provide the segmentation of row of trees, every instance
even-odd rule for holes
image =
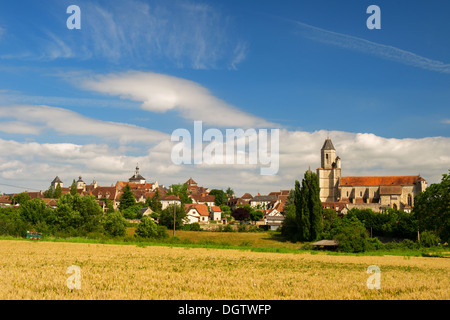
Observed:
[[[305,172],[301,185],[297,179],[295,182],[295,189],[290,191],[285,208],[285,219],[282,228],[282,235],[293,242],[302,241],[314,241],[320,238],[323,227],[322,207],[320,199],[320,193],[319,183],[317,175],[310,170]]]

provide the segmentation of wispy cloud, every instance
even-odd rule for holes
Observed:
[[[450,64],[420,56],[412,52],[397,48],[397,47],[376,43],[357,37],[341,33],[334,32],[303,23],[298,21],[294,21],[303,37],[316,41],[360,52],[377,56],[382,58],[423,69],[447,74],[450,73]]]
[[[442,123],[446,124],[450,124],[450,119],[445,119],[441,121]]]
[[[142,102],[142,109],[154,112],[165,112],[171,110],[178,111],[182,118],[195,121],[203,121],[207,125],[223,127],[240,127],[244,128],[255,127],[274,127],[274,124],[259,117],[247,113],[214,96],[208,89],[195,82],[172,76],[150,72],[131,71],[123,73],[100,75],[80,79],[74,82],[82,85],[83,88],[123,98]]]
[[[12,34],[15,41],[0,57],[3,59],[50,60],[70,58],[79,60],[98,59],[111,63],[123,65],[132,62],[136,65],[163,65],[199,69],[228,68],[230,64],[234,68],[246,58],[243,50],[244,42],[234,27],[232,18],[224,14],[213,5],[175,0],[170,2],[163,0],[118,0],[116,1],[87,1],[83,3],[81,29],[73,32],[64,28],[56,28],[39,20],[39,28],[27,34]],[[58,11],[49,21],[57,20],[59,24],[65,26],[65,16]],[[31,20],[22,23],[35,23]],[[59,9],[61,4],[54,5]]]

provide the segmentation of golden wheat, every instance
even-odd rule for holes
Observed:
[[[417,257],[406,258],[398,256],[343,256],[320,254],[296,254],[264,253],[234,250],[166,247],[151,246],[144,248],[131,245],[114,245],[17,241],[2,240],[0,244],[0,299],[259,299],[277,300],[282,299],[449,299],[450,259]],[[369,265],[377,265],[381,271],[381,289],[368,289],[366,282],[370,275],[366,271]],[[69,289],[66,282],[70,275],[65,272],[70,265],[77,265],[81,271],[81,289]]]

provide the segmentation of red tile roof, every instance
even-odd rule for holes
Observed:
[[[363,176],[361,177],[341,177],[340,182],[340,186],[371,186],[392,185],[411,185],[424,179],[419,176]]]
[[[197,210],[198,213],[202,216],[209,216],[208,208],[206,204],[188,204],[190,205],[185,205],[186,211],[193,209]]]

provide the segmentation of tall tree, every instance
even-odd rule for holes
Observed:
[[[57,184],[57,185],[54,191],[53,196],[56,200],[57,199],[61,198],[62,194],[62,189],[60,184]]]
[[[160,212],[162,209],[162,204],[160,200],[159,190],[157,188],[152,198],[147,198],[146,203],[147,206],[150,207],[153,212]]]
[[[322,213],[322,204],[320,198],[320,193],[319,180],[317,174],[316,174],[309,170],[309,184],[310,182],[309,191],[310,193],[308,199],[309,203],[310,217],[310,240],[316,240],[319,238],[322,231],[322,222],[323,218]]]
[[[322,205],[320,199],[320,192],[318,176],[310,170],[306,171],[302,180],[302,185],[297,179],[295,182],[295,187],[293,195],[291,199],[293,198],[293,204],[295,208],[295,220],[292,213],[289,214],[289,218],[286,222],[284,234],[290,236],[288,237],[304,241],[312,241],[318,239],[322,230]],[[290,211],[294,211],[291,207]]]
[[[220,206],[226,204],[227,204],[228,200],[226,193],[222,190],[216,189],[212,189],[209,193],[210,195],[214,195],[215,197],[214,203],[216,206]]]
[[[162,211],[159,218],[159,224],[165,226],[169,229],[173,229],[174,223],[174,214],[175,216],[175,229],[179,229],[183,226],[185,218],[186,218],[186,213],[183,205],[179,206],[180,205],[169,205],[168,207],[163,210]]]
[[[190,193],[188,189],[186,184],[174,184],[170,186],[170,189],[168,193],[166,193],[170,195],[174,195],[178,196],[182,203],[183,204],[185,204],[192,203],[192,199],[189,196]]]
[[[75,180],[74,178],[70,188],[70,193],[73,197],[76,193],[77,195],[77,185]]]
[[[123,189],[123,192],[120,198],[119,210],[122,211],[126,209],[135,205],[136,201],[135,196],[128,183]]]
[[[234,190],[230,187],[228,187],[226,191],[225,191],[227,195],[233,197],[235,194]]]

